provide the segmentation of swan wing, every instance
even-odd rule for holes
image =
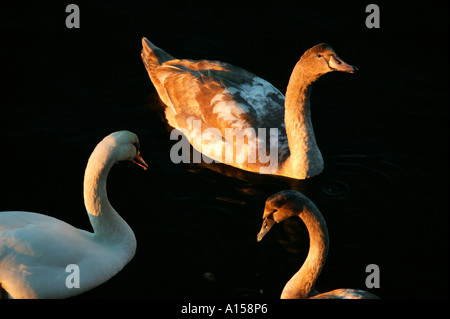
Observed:
[[[380,298],[373,294],[363,290],[355,289],[347,289],[343,288],[341,289],[336,289],[328,292],[322,293],[312,297],[309,298],[311,299],[378,299]]]
[[[180,60],[176,59],[164,63],[154,71],[159,81],[163,84],[164,92],[157,91],[162,96],[167,96],[167,103],[171,109],[173,119],[171,125],[175,124],[177,128],[188,128],[192,119],[200,120],[205,127],[213,127],[219,129],[224,136],[226,128],[239,128],[244,130],[248,128],[284,128],[284,95],[268,82],[245,70],[226,63],[214,61],[203,61]]]
[[[79,264],[94,248],[99,248],[93,239],[93,234],[85,231],[80,230],[62,221],[52,217],[35,213],[21,212],[0,212],[0,260],[3,262],[8,261],[17,265],[27,265],[27,267],[44,267],[48,266],[55,267],[65,267],[69,264]],[[0,266],[4,271],[4,265]]]
[[[14,298],[57,297],[61,294],[65,296],[81,292],[81,289],[76,291],[69,291],[65,284],[67,276],[66,267],[71,264],[76,264],[85,275],[80,278],[85,288],[90,287],[99,280],[92,278],[91,272],[83,271],[94,265],[99,268],[98,272],[92,271],[98,274],[108,269],[100,269],[104,266],[102,260],[110,260],[109,256],[93,238],[93,234],[76,228],[62,221],[52,217],[35,213],[18,212],[0,212],[0,281],[6,290],[11,293]]]

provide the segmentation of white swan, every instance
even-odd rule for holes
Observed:
[[[288,281],[283,290],[280,299],[379,299],[376,295],[362,290],[354,289],[338,289],[323,293],[318,293],[315,287],[315,283],[324,265],[326,258],[329,244],[327,227],[324,218],[314,203],[302,194],[296,191],[288,190],[284,190],[269,197],[266,201],[262,227],[256,239],[260,242],[270,229],[275,223],[279,223],[292,216],[298,216],[302,219],[306,226],[310,237],[310,247],[307,257],[299,271]]]
[[[96,147],[90,157],[85,171],[84,182],[84,201],[94,233],[78,229],[58,219],[37,213],[16,211],[0,212],[0,285],[7,293],[9,298],[66,298],[85,292],[105,282],[117,273],[133,258],[136,248],[136,240],[132,230],[113,208],[107,198],[106,182],[109,171],[117,161],[132,160],[146,169],[147,165],[140,155],[138,137],[133,133],[126,131],[119,131],[111,134],[103,139]],[[79,288],[67,288],[66,281],[69,275],[75,275],[75,270],[79,271]],[[75,264],[79,269],[69,268],[66,273],[66,267]]]
[[[281,175],[298,179],[305,179],[319,174],[324,166],[322,155],[316,143],[310,115],[310,96],[313,83],[321,76],[329,72],[336,71],[353,73],[358,69],[340,60],[328,44],[319,44],[306,51],[295,66],[289,81],[285,98],[281,92],[268,82],[241,68],[223,62],[202,60],[198,61],[176,59],[143,37],[141,56],[149,76],[157,91],[161,100],[166,104],[165,114],[169,125],[183,132],[193,147],[211,159],[248,171]],[[248,137],[247,143],[242,147],[235,142],[232,134],[227,139],[227,128],[229,133]],[[269,128],[278,133],[278,138],[272,142],[270,146],[278,145],[274,153],[269,148]],[[265,132],[259,132],[257,128],[266,128]],[[205,129],[209,131],[205,138]]]

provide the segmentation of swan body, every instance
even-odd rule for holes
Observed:
[[[111,134],[103,139],[96,147],[90,157],[85,171],[84,184],[84,201],[94,232],[90,232],[76,228],[65,222],[53,217],[31,212],[15,211],[0,212],[0,287],[6,291],[9,298],[67,298],[87,291],[103,283],[117,273],[133,258],[136,248],[136,240],[132,230],[113,208],[108,200],[106,192],[106,180],[110,169],[117,161],[132,160],[146,169],[147,165],[140,155],[138,137],[133,133],[126,131],[119,131]],[[79,288],[66,286],[67,277],[75,270],[66,267],[70,265],[78,265],[79,279]]]
[[[166,106],[165,115],[170,126],[182,132],[190,143],[196,150],[217,162],[224,163],[245,170],[259,173],[280,175],[298,179],[305,179],[319,174],[323,169],[324,165],[322,156],[315,139],[310,112],[310,96],[313,83],[321,76],[329,72],[336,71],[353,73],[358,69],[340,60],[329,45],[323,43],[315,46],[305,52],[294,68],[287,89],[286,98],[280,91],[267,81],[241,68],[219,61],[177,59],[143,38],[141,56],[150,78],[160,98]],[[236,141],[242,136],[248,140],[241,145]]]
[[[281,295],[281,299],[379,299],[376,295],[362,290],[354,289],[338,289],[323,293],[318,293],[314,286],[317,279],[324,265],[328,251],[329,244],[327,227],[324,218],[314,203],[305,196],[297,191],[286,190],[277,193],[269,197],[266,201],[262,227],[257,237],[260,242],[270,229],[275,223],[279,223],[292,216],[298,216],[302,219],[306,226],[310,237],[310,247],[307,257],[299,271],[293,275],[291,279],[286,283]]]

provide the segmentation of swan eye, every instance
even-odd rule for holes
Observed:
[[[140,149],[139,143],[136,142],[134,143],[133,144],[138,152],[139,148]]]

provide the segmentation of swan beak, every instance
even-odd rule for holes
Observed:
[[[145,54],[149,54],[151,50],[151,42],[145,37],[143,37],[142,40],[142,44],[143,50]]]
[[[265,218],[263,221],[262,227],[260,231],[257,236],[257,241],[260,242],[263,238],[269,231],[276,222],[272,219]]]
[[[329,66],[332,70],[349,73],[354,73],[359,69],[355,66],[353,66],[345,62],[336,56],[331,56],[328,62]]]
[[[136,154],[136,156],[133,162],[140,166],[145,170],[147,170],[148,169],[148,165],[144,160],[141,155],[139,149]]]

